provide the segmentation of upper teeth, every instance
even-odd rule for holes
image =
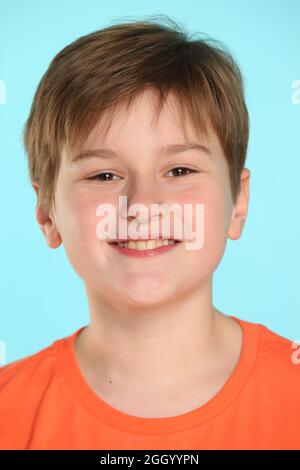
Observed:
[[[156,240],[132,241],[132,240],[128,242],[120,242],[119,241],[118,246],[132,249],[141,250],[147,250],[152,249],[163,246],[171,245],[175,244],[175,240]]]

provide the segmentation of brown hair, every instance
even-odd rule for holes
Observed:
[[[207,134],[207,123],[211,124],[218,137],[228,164],[232,196],[234,204],[240,189],[240,175],[245,163],[249,130],[249,118],[244,99],[244,87],[241,72],[231,53],[217,40],[210,38],[191,38],[178,23],[164,15],[155,15],[154,19],[116,24],[80,37],[60,51],[54,58],[42,78],[35,93],[29,116],[24,127],[24,144],[28,157],[30,180],[39,183],[41,202],[48,209],[55,204],[54,196],[62,149],[66,148],[70,153],[81,149],[88,136],[105,111],[109,113],[108,126],[117,107],[123,102],[128,107],[134,98],[146,87],[152,87],[159,92],[158,116],[169,91],[174,92],[181,111],[190,118],[196,132]]]

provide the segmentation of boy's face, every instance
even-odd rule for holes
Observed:
[[[241,179],[241,190],[236,206],[232,204],[228,167],[217,136],[211,131],[207,140],[197,138],[191,126],[187,127],[188,135],[184,134],[172,95],[168,97],[157,123],[153,126],[154,113],[153,92],[149,89],[142,93],[129,110],[129,114],[117,113],[106,136],[102,137],[95,127],[86,144],[85,150],[105,148],[112,149],[118,154],[116,158],[88,158],[72,163],[70,157],[63,153],[55,194],[56,207],[50,214],[50,222],[43,229],[49,246],[54,248],[63,242],[69,260],[74,269],[87,285],[97,293],[103,301],[115,298],[137,305],[152,305],[174,299],[208,282],[221,260],[228,237],[234,239],[239,238],[247,212],[250,171],[244,168]],[[115,207],[118,222],[120,195],[127,196],[128,211],[131,204],[140,203],[149,209],[148,221],[143,220],[149,227],[148,237],[150,240],[151,204],[178,204],[183,208],[185,204],[191,204],[193,219],[192,229],[196,230],[196,204],[204,204],[204,243],[201,249],[187,250],[184,240],[162,254],[150,257],[134,257],[125,255],[111,245],[109,240],[100,240],[96,233],[96,227],[100,219],[95,213],[99,204],[107,203]],[[167,145],[184,143],[187,139],[205,145],[210,150],[210,154],[193,149],[168,156],[159,156],[159,150]],[[102,176],[97,180],[86,179],[100,173],[111,173],[107,182]],[[175,168],[187,168],[181,176]],[[173,224],[169,233],[175,237]],[[38,221],[42,220],[38,212]]]

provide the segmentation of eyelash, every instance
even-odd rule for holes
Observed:
[[[107,183],[112,181],[114,180],[98,180],[99,177],[103,175],[112,174],[114,175],[114,173],[110,172],[103,172],[93,176],[86,179],[91,180],[97,180],[103,183]],[[191,172],[190,174],[192,173],[196,173],[197,171],[186,167],[180,166],[179,167],[175,167],[168,171],[175,171],[173,170],[183,169],[187,170]],[[181,176],[188,176],[186,175],[178,175]]]

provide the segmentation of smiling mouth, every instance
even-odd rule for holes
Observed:
[[[181,242],[180,240],[168,239],[160,239],[156,240],[138,240],[140,241],[135,240],[121,241],[112,242],[110,243],[117,246],[120,248],[125,248],[140,251],[144,251],[151,250],[162,247],[171,246]]]

